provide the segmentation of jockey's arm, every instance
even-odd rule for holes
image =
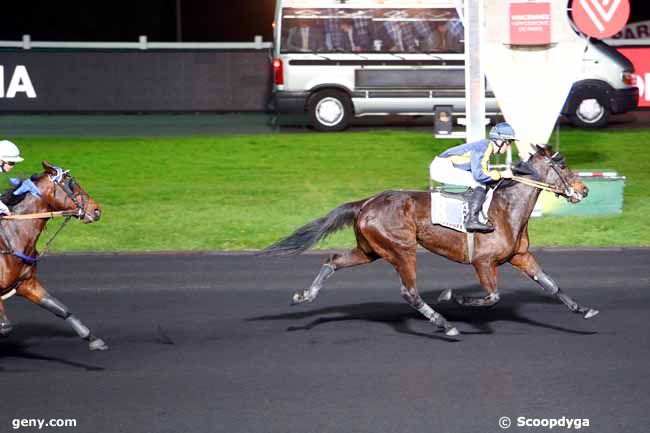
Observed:
[[[476,181],[482,184],[494,182],[500,180],[502,176],[500,172],[496,170],[490,170],[488,167],[489,160],[492,153],[492,143],[489,143],[483,152],[476,151],[472,152],[471,161],[471,171]]]

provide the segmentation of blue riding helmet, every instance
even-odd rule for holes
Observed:
[[[507,122],[503,122],[496,125],[490,130],[489,134],[489,138],[491,139],[512,140],[516,140],[515,132],[511,125]]]

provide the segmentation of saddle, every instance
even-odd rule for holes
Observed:
[[[441,225],[463,233],[467,233],[465,226],[469,212],[468,200],[471,195],[471,190],[468,189],[461,192],[451,192],[439,190],[433,190],[431,193],[431,218],[432,224]],[[487,217],[494,191],[491,187],[487,193],[486,199],[483,205],[482,211],[479,215],[479,220],[483,223],[487,223]]]

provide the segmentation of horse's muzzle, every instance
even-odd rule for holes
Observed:
[[[570,188],[566,195],[568,201],[575,204],[580,202],[580,201],[588,196],[589,190],[587,186],[583,182],[579,181],[571,184]]]
[[[83,215],[82,220],[84,223],[91,223],[100,220],[102,212],[100,208],[96,207],[98,208],[95,208],[91,211],[85,211]]]

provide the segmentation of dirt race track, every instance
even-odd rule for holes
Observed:
[[[0,341],[0,383],[3,393],[0,432],[11,431],[13,418],[75,418],[77,428],[44,428],[39,431],[76,432],[279,432],[412,432],[481,433],[501,431],[497,420],[506,415],[513,420],[509,431],[546,432],[549,428],[517,427],[517,417],[590,419],[583,432],[646,432],[650,424],[648,312],[650,308],[650,250],[538,251],[541,263],[567,292],[586,305],[599,309],[602,313],[588,322],[573,314],[506,265],[500,274],[502,302],[489,311],[473,311],[445,303],[436,308],[464,332],[460,341],[449,341],[400,299],[396,273],[385,262],[343,271],[333,277],[312,305],[289,307],[291,292],[309,283],[326,256],[316,253],[288,260],[262,259],[249,255],[192,254],[180,255],[65,255],[49,257],[40,267],[45,285],[112,347],[108,352],[91,352],[57,318],[19,298],[7,300],[7,311],[16,327],[12,335]],[[477,288],[473,270],[424,253],[418,256],[420,289],[425,300],[433,304],[441,290],[450,287],[473,293]]]

